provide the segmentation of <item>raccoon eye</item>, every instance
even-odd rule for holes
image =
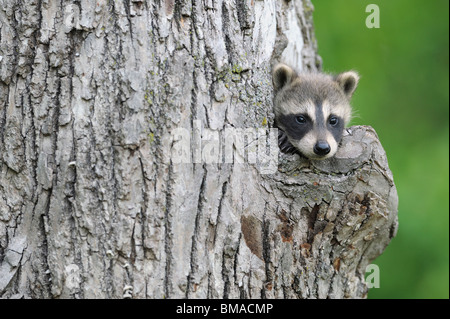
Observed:
[[[331,126],[335,126],[337,125],[339,121],[337,117],[333,116],[332,115],[329,119],[329,123]]]
[[[306,119],[305,117],[300,115],[301,116],[298,116],[295,118],[297,123],[300,124],[304,124],[306,123]]]

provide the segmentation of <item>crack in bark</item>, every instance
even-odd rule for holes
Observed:
[[[229,11],[228,12],[226,1],[222,1],[222,31],[224,35],[225,44],[226,50],[228,54],[228,61],[229,65],[233,65],[234,55],[233,50],[233,46],[229,29],[230,24]]]
[[[266,202],[263,217],[262,228],[263,234],[262,238],[263,254],[263,258],[265,266],[265,273],[266,277],[265,281],[261,290],[261,298],[266,299],[266,290],[273,290],[273,280],[272,261],[270,257],[271,255],[271,245],[270,222],[266,217],[267,213],[267,208],[268,204]]]
[[[227,191],[227,186],[229,182],[230,176],[229,176],[227,181],[224,182],[222,186],[222,191],[221,196],[219,200],[218,210],[217,217],[215,222],[215,226],[213,240],[213,244],[214,248],[216,246],[217,234],[218,225],[219,225],[223,207],[223,201],[226,195]]]
[[[164,286],[164,290],[165,298],[170,298],[173,289],[171,281],[172,273],[172,264],[173,260],[172,253],[173,242],[172,237],[172,225],[171,216],[172,198],[173,168],[173,164],[171,160],[168,170],[168,176],[166,192],[166,201],[164,219],[164,225],[165,251],[166,257],[165,274],[163,286]]]
[[[194,278],[193,278],[195,274],[198,270],[198,262],[196,254],[198,253],[197,248],[197,243],[199,239],[200,225],[200,220],[202,216],[203,207],[206,200],[205,196],[206,182],[208,173],[204,164],[203,167],[203,174],[202,181],[200,186],[198,199],[197,202],[197,211],[194,224],[194,230],[191,241],[192,241],[191,247],[190,260],[190,264],[191,268],[187,278],[186,298],[189,298],[192,287],[192,282]]]

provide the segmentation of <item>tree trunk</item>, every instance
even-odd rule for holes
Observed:
[[[251,135],[229,146],[227,128],[240,140],[244,128],[269,130],[273,124],[271,64],[281,60],[304,70],[320,69],[312,27],[312,6],[310,1],[206,0],[154,0],[94,1],[0,0],[0,297],[7,298],[321,298],[365,297],[367,290],[364,278],[365,267],[384,250],[397,229],[397,202],[396,191],[384,152],[373,129],[366,127],[349,128],[335,159],[319,162],[310,162],[297,156],[277,154],[275,166],[268,169],[249,159],[252,144]]]

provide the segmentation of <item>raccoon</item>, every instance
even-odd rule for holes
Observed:
[[[345,128],[351,120],[351,111],[350,100],[357,86],[359,79],[358,73],[354,71],[349,71],[333,76],[321,73],[313,73],[299,74],[290,67],[282,63],[275,66],[273,73],[275,126],[279,129],[279,147],[283,153],[298,153],[310,159],[325,159],[334,156],[337,150]]]

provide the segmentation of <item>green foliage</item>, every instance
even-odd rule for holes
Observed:
[[[399,232],[381,257],[374,261],[380,268],[381,279],[380,288],[369,291],[369,298],[449,298],[449,48],[449,0],[333,0],[312,0],[315,7],[314,19],[320,54],[323,58],[325,71],[335,73],[349,69],[356,69],[362,77],[352,103],[357,115],[352,124],[370,125],[375,128],[386,151],[399,195]],[[366,6],[371,3],[378,4],[380,11],[380,29],[368,29],[364,21],[369,14],[365,12]]]

